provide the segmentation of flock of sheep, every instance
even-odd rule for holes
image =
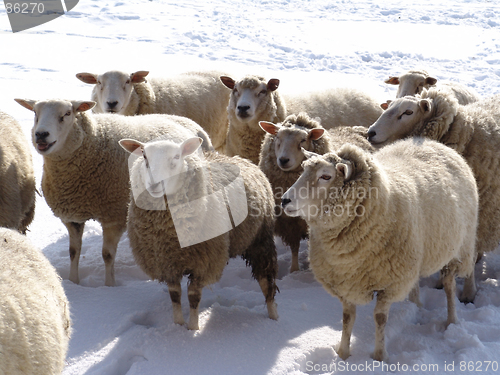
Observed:
[[[147,79],[148,71],[129,73],[112,71],[101,74],[79,73],[76,78],[94,86],[90,101],[15,99],[35,114],[31,143],[44,160],[42,188],[44,200],[69,231],[70,281],[79,283],[78,266],[85,222],[92,218],[101,224],[103,232],[102,254],[106,269],[105,286],[115,285],[114,262],[119,239],[127,229],[134,258],[145,273],[168,286],[175,324],[185,324],[181,303],[181,279],[188,275],[189,329],[199,329],[198,310],[203,288],[218,281],[229,258],[242,256],[262,289],[270,319],[278,319],[276,296],[277,257],[274,236],[279,236],[292,250],[291,272],[299,270],[298,252],[301,239],[308,239],[311,271],[326,290],[343,303],[343,332],[337,353],[343,360],[350,356],[350,341],[357,305],[376,299],[374,315],[376,334],[374,360],[387,360],[383,335],[391,303],[407,298],[420,305],[418,279],[440,271],[448,305],[447,325],[455,322],[455,276],[466,278],[459,300],[472,303],[476,293],[474,266],[479,256],[496,248],[500,240],[500,176],[494,172],[500,163],[500,95],[483,100],[469,88],[456,84],[442,84],[420,69],[385,81],[399,86],[396,100],[381,104],[365,93],[346,87],[290,97],[279,92],[279,80],[250,75],[238,80],[216,71],[186,73],[170,79]],[[71,331],[68,302],[55,269],[23,236],[34,216],[36,188],[30,149],[16,120],[0,112],[0,126],[4,135],[0,143],[0,226],[6,227],[0,231],[0,288],[3,298],[0,308],[0,373],[17,374],[39,373],[56,374],[62,371]]]

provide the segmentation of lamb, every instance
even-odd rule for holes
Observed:
[[[181,139],[195,135],[202,137],[207,150],[212,147],[208,136],[199,125],[186,118],[166,115],[148,115],[128,117],[108,114],[94,115],[85,112],[96,104],[91,101],[78,101],[56,100],[39,101],[16,99],[19,104],[35,112],[35,121],[32,131],[32,141],[36,151],[44,157],[44,171],[41,184],[45,199],[55,216],[59,218],[67,228],[69,235],[69,250],[71,262],[69,278],[73,283],[79,283],[78,267],[85,222],[92,218],[101,224],[103,232],[103,243],[102,252],[106,270],[105,285],[110,286],[115,285],[114,262],[118,242],[126,227],[127,208],[130,194],[127,160],[127,155],[118,144],[119,140],[125,137],[135,137],[145,141],[156,139],[166,134]]]
[[[166,140],[144,143],[131,139],[120,140],[120,144],[134,156],[130,171],[130,175],[133,197],[130,202],[128,218],[128,233],[133,253],[137,263],[152,279],[167,283],[173,307],[173,319],[176,324],[184,324],[181,305],[181,280],[184,274],[189,277],[188,294],[190,312],[187,328],[191,330],[199,329],[198,311],[203,287],[218,281],[228,260],[239,255],[252,267],[252,275],[259,283],[265,298],[269,317],[276,320],[278,316],[274,297],[276,292],[277,256],[273,235],[274,219],[272,192],[269,182],[258,167],[243,159],[210,152],[202,158],[193,152],[200,146],[200,138],[194,137],[180,143]]]
[[[322,154],[338,149],[345,143],[353,143],[366,150],[375,151],[366,138],[366,127],[337,127],[327,131],[305,113],[300,113],[296,115],[289,115],[281,125],[262,121],[259,124],[266,133],[262,146],[260,157],[259,167],[268,178],[272,186],[276,205],[276,215],[275,234],[279,236],[285,244],[291,248],[292,256],[290,272],[299,271],[298,253],[301,240],[307,238],[307,226],[305,221],[298,217],[291,217],[284,215],[280,209],[280,204],[283,193],[293,185],[303,171],[301,164],[305,158],[300,148]]]
[[[0,304],[0,373],[11,375],[44,374],[60,374],[65,366],[65,360],[71,333],[70,307],[59,277],[55,269],[39,250],[35,248],[25,236],[12,229],[0,228],[0,293],[2,300]]]
[[[429,75],[427,71],[423,70],[411,70],[406,73],[397,77],[390,77],[384,81],[387,84],[398,85],[398,88],[396,98],[400,98],[408,95],[413,96],[420,94],[425,89],[438,86],[442,89],[446,89],[451,91],[461,105],[466,105],[480,100],[481,98],[474,90],[458,83],[454,82],[442,82],[437,86],[437,79]],[[384,102],[383,106],[387,106]]]
[[[261,76],[249,75],[238,81],[226,76],[220,76],[221,80],[232,92],[228,107],[229,127],[226,142],[226,153],[230,156],[239,155],[258,164],[260,151],[264,135],[259,127],[259,121],[265,121],[275,123],[283,122],[287,115],[305,112],[314,118],[318,117],[321,124],[325,129],[341,126],[362,126],[367,127],[379,117],[382,111],[377,101],[364,93],[357,90],[346,88],[339,88],[318,92],[314,92],[298,96],[283,96],[277,91],[280,81],[274,78],[267,81]]]
[[[213,71],[189,72],[166,78],[153,78],[147,81],[145,77],[150,73],[146,71],[138,71],[130,74],[122,71],[109,71],[101,75],[89,73],[80,73],[75,76],[85,83],[95,85],[92,92],[92,100],[97,103],[93,110],[97,113],[116,113],[130,116],[140,114],[168,114],[188,117],[203,127],[209,135],[215,148],[223,149],[225,142],[228,124],[226,108],[229,100],[229,93],[220,82],[219,77],[222,73]]]
[[[0,226],[18,230],[22,233],[26,233],[27,228],[34,218],[35,206],[35,197],[36,187],[31,153],[23,132],[18,122],[12,117],[0,111],[0,128],[2,131],[2,137],[0,141],[0,192]]]
[[[335,350],[344,361],[350,354],[349,344],[356,313],[356,305],[369,303],[376,294],[374,314],[376,331],[373,358],[378,361],[387,360],[384,331],[390,306],[394,302],[403,300],[417,284],[420,276],[428,276],[442,269],[448,308],[446,326],[457,321],[455,306],[455,276],[472,276],[474,271],[478,197],[474,176],[464,159],[453,150],[437,142],[418,137],[400,141],[385,147],[373,155],[354,145],[345,145],[336,152],[318,156],[310,152],[310,159],[304,162],[304,172],[294,185],[283,195],[282,205],[287,215],[304,217],[309,227],[309,249],[310,265],[315,277],[330,294],[339,298],[343,306],[343,330],[340,344]],[[463,293],[475,293],[474,289]]]
[[[446,90],[432,88],[423,91],[420,97],[407,97],[396,99],[389,108],[369,129],[368,134],[370,142],[379,148],[396,140],[410,136],[423,136],[440,142],[450,147],[463,155],[472,169],[476,178],[479,194],[479,218],[477,238],[477,249],[479,256],[496,248],[500,240],[500,178],[495,171],[500,167],[500,94],[462,107],[453,94]]]

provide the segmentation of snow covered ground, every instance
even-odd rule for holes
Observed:
[[[416,2],[393,0],[326,1],[290,0],[180,0],[81,0],[73,10],[58,19],[24,32],[12,34],[4,7],[0,6],[0,109],[19,119],[28,138],[33,119],[32,114],[14,102],[13,98],[54,98],[89,99],[91,88],[74,78],[79,71],[99,73],[112,69],[151,71],[151,76],[168,75],[195,69],[222,68],[236,78],[248,72],[281,79],[281,91],[298,92],[345,85],[360,87],[383,101],[395,97],[395,88],[382,83],[385,78],[422,66],[441,80],[455,80],[476,89],[483,97],[500,93],[500,3],[496,0],[423,0]],[[302,243],[300,272],[289,275],[290,251],[279,242],[278,321],[268,320],[262,294],[241,259],[230,261],[220,282],[204,290],[201,305],[200,331],[194,332],[173,324],[171,303],[165,286],[149,280],[135,264],[125,234],[119,244],[116,266],[117,287],[104,287],[104,267],[101,255],[101,228],[95,221],[86,224],[80,268],[81,285],[75,285],[67,280],[69,271],[68,238],[65,228],[52,214],[42,198],[38,199],[35,219],[28,237],[43,251],[61,275],[71,306],[74,329],[64,374],[148,375],[169,374],[313,374],[334,372],[415,374],[434,373],[500,373],[500,255],[498,250],[487,255],[476,267],[479,289],[475,304],[458,304],[459,322],[445,330],[446,307],[444,291],[431,288],[432,280],[422,280],[422,309],[407,301],[393,304],[385,333],[390,367],[375,367],[370,357],[374,344],[373,302],[358,309],[352,340],[352,356],[343,363],[331,348],[340,340],[342,312],[341,303],[323,290],[307,267],[307,242]],[[39,185],[43,162],[38,154],[33,155]],[[186,284],[183,285],[183,303],[187,314]]]

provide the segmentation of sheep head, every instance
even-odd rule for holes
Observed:
[[[133,164],[134,171],[139,172],[134,174],[131,171],[131,179],[139,178],[141,181],[132,181],[133,188],[139,182],[139,186],[143,186],[153,198],[159,198],[165,195],[175,194],[183,183],[182,178],[183,174],[187,169],[185,158],[198,150],[203,140],[198,137],[192,137],[179,144],[168,140],[162,140],[150,142],[145,144],[133,139],[123,139],[118,142],[124,149],[135,156]]]
[[[93,108],[96,103],[91,101],[48,100],[42,101],[37,101],[22,99],[15,99],[19,104],[35,113],[34,125],[32,129],[32,141],[34,146],[38,153],[45,156],[56,152],[64,148],[69,134],[73,128],[77,113],[86,111]],[[80,145],[74,145],[75,147]]]
[[[242,122],[247,123],[261,119],[256,117],[269,105],[271,100],[269,99],[273,92],[279,88],[279,79],[271,79],[266,82],[263,77],[253,76],[248,76],[238,81],[226,76],[221,76],[220,79],[225,86],[232,90],[228,111],[233,112],[236,117]]]
[[[79,73],[75,76],[84,83],[96,85],[94,91],[98,112],[107,113],[113,113],[124,114],[129,103],[131,96],[134,84],[145,82],[145,77],[150,73],[147,71],[138,71],[131,74],[119,71],[109,71],[100,75],[89,73]]]

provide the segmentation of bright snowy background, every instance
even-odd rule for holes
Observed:
[[[368,91],[382,101],[395,97],[395,88],[384,84],[383,79],[421,66],[441,80],[455,80],[474,88],[484,97],[500,93],[500,5],[498,0],[422,0],[415,2],[392,0],[332,1],[322,0],[206,0],[80,0],[79,4],[65,16],[25,32],[12,34],[4,8],[0,4],[0,108],[20,120],[28,138],[33,119],[33,114],[14,102],[15,97],[39,99],[46,98],[90,99],[91,88],[74,78],[77,72],[103,73],[114,68],[128,71],[149,70],[151,76],[171,75],[188,70],[216,68],[223,69],[236,78],[249,72],[281,79],[280,91],[297,92],[336,86],[356,86]],[[60,274],[71,305],[74,332],[71,340],[64,374],[148,375],[169,374],[289,374],[322,373],[320,366],[341,366],[340,360],[331,347],[340,340],[342,311],[340,302],[326,293],[308,269],[306,243],[301,248],[302,271],[289,276],[290,253],[277,239],[280,265],[277,300],[280,319],[275,322],[267,318],[262,294],[242,260],[230,261],[220,282],[204,290],[201,305],[200,331],[193,332],[172,322],[171,303],[165,286],[149,280],[135,264],[125,234],[119,244],[116,265],[117,287],[104,287],[104,267],[101,255],[101,228],[95,221],[86,225],[80,268],[81,286],[67,281],[69,269],[68,238],[65,228],[52,214],[42,198],[38,198],[36,216],[28,236],[47,256]],[[425,369],[432,364],[439,364],[439,373],[444,373],[446,365],[454,364],[455,372],[460,373],[460,362],[465,361],[484,373],[500,373],[500,369],[486,371],[486,361],[500,361],[500,255],[498,250],[487,255],[476,267],[479,290],[474,304],[458,305],[459,322],[445,330],[446,307],[444,292],[430,288],[430,280],[421,282],[423,309],[405,301],[392,305],[386,331],[386,340],[390,363]],[[370,355],[374,345],[373,302],[359,308],[352,339],[352,355],[348,360],[350,367],[371,363]],[[39,186],[42,171],[43,159],[35,152],[34,161]],[[186,284],[183,302],[187,316]],[[310,370],[313,362],[319,371]]]

